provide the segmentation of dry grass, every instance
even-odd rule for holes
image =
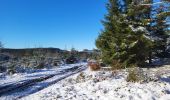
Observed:
[[[118,70],[123,68],[123,65],[117,60],[113,60],[112,63],[112,70]]]
[[[137,72],[135,70],[131,70],[131,72],[130,70],[126,80],[128,82],[139,82],[140,80],[140,79]]]
[[[97,71],[101,69],[99,68],[101,68],[99,63],[97,62],[88,62],[88,65],[92,71]]]

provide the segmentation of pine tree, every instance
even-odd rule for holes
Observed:
[[[169,3],[166,0],[166,3],[162,3],[155,7],[154,12],[155,10],[155,16],[154,20],[155,24],[153,26],[153,37],[155,38],[154,40],[155,44],[154,51],[157,57],[163,58],[168,56],[167,51],[166,52],[167,46],[170,44],[167,42],[169,37],[170,37],[170,33],[168,32],[169,28],[168,22],[167,24],[169,13],[168,15],[169,11],[168,9],[170,6],[168,5],[167,6],[167,2],[168,4],[170,4],[170,1]]]
[[[151,62],[152,56],[153,42],[151,38],[152,34],[151,33],[152,29],[151,31],[152,23],[151,24],[152,19],[152,8],[154,8],[150,5],[153,3],[153,0],[129,0],[129,2],[131,2],[129,6],[129,10],[128,11],[130,12],[128,12],[130,16],[130,19],[134,21],[132,22],[136,22],[131,24],[134,24],[132,25],[137,27],[141,27],[145,30],[142,30],[146,32],[144,32],[145,38],[146,36],[149,40],[150,38],[150,44],[148,44],[149,51],[149,55],[148,60],[150,64]]]
[[[140,5],[141,7],[144,6],[148,9],[150,9],[150,14],[146,12],[143,14],[148,15],[148,19],[144,20],[147,24],[145,26],[148,32],[149,33],[145,35],[147,36],[154,42],[151,48],[150,49],[150,55],[149,60],[151,63],[151,59],[155,57],[163,58],[169,56],[167,52],[167,46],[170,45],[170,42],[168,42],[169,34],[169,23],[168,19],[169,21],[170,11],[169,13],[170,7],[170,2],[169,0],[165,0],[155,1],[154,2],[151,0],[144,0]]]
[[[102,21],[105,28],[105,30],[103,30],[96,41],[96,45],[102,52],[102,57],[104,62],[110,64],[112,63],[112,58],[111,60],[112,54],[114,54],[116,51],[117,46],[119,39],[118,41],[119,36],[117,35],[120,35],[116,32],[119,27],[117,27],[118,22],[117,19],[119,18],[118,15],[120,13],[118,7],[117,1],[115,0],[109,0],[109,3],[107,5],[108,14],[105,17],[105,21]],[[113,42],[112,47],[111,44],[110,46],[111,42]],[[115,49],[112,49],[113,48]]]
[[[130,0],[122,0],[124,1],[120,2],[117,0],[109,0],[109,2],[107,5],[108,14],[105,16],[105,20],[103,21],[104,29],[100,34],[97,40],[96,41],[96,46],[100,49],[102,53],[102,57],[104,62],[110,64],[115,60],[121,63],[126,67],[133,66],[131,65],[136,65],[140,66],[144,64],[149,55],[149,53],[151,41],[145,36],[146,32],[144,27],[140,27],[143,25],[143,10],[140,6],[136,6],[138,2],[133,2]]]

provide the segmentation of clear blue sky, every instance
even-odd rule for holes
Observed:
[[[72,46],[78,50],[87,49],[91,49],[95,48],[95,39],[97,38],[98,34],[102,28],[101,20],[103,19],[105,12],[106,14],[105,4],[108,0],[0,0],[0,39],[6,48],[20,48],[43,47],[55,47],[63,49],[68,48],[69,50]]]

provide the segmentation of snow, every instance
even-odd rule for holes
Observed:
[[[128,26],[135,32],[142,31],[148,33],[148,32],[145,27],[139,26],[136,28],[135,28],[131,25]]]
[[[150,4],[152,3],[148,4],[139,4],[141,5],[145,5],[149,6],[154,5],[159,5],[164,3],[168,3],[166,2],[156,2],[154,3]]]
[[[73,64],[69,65],[65,65],[53,68],[54,69],[46,69],[34,70],[33,72],[25,73],[16,73],[12,75],[5,75],[2,73],[0,73],[0,76],[4,76],[0,78],[0,86],[6,85],[10,83],[11,84],[21,81],[35,79],[41,77],[43,77],[49,75],[58,74],[67,69],[72,68],[75,66],[79,66],[81,64]]]
[[[17,73],[12,75],[8,75],[4,77],[6,78],[1,78],[0,80],[1,82],[0,81],[0,86],[6,85],[10,83],[11,84],[15,83],[20,81],[29,80],[41,77],[52,74],[56,74],[57,72],[53,69],[54,70],[44,69],[42,70],[41,70],[37,72],[26,74],[28,73]]]
[[[69,76],[79,72],[80,71],[84,70],[86,67],[86,63],[80,63],[78,64],[66,65],[58,67],[59,68],[48,69],[44,69],[31,73],[18,73],[11,76],[6,76],[5,78],[1,78],[0,81],[0,88],[2,88],[2,90],[0,90],[0,93],[4,91],[4,87],[8,86],[9,89],[13,88],[16,89],[16,90],[9,92],[5,90],[6,91],[5,94],[0,95],[0,100],[10,100],[17,99],[21,97],[26,96],[30,94],[34,93],[40,90],[61,80]],[[30,80],[36,79],[40,79],[42,77],[46,77],[51,75],[55,75],[54,76],[50,78],[43,81],[36,82],[36,84],[33,80],[34,84],[28,87],[24,88],[24,90],[21,88],[15,88],[16,86],[21,84],[21,86],[24,82],[28,82]],[[77,69],[73,69],[77,67],[79,68]]]
[[[97,71],[93,72],[88,69],[84,71],[71,76],[56,83],[36,93],[30,95],[20,99],[23,100],[31,100],[29,99],[36,100],[170,100],[170,73],[162,73],[159,80],[154,82],[154,81],[149,82],[145,83],[137,83],[127,82],[126,79],[128,73],[124,70],[112,72],[110,71]],[[170,70],[170,66],[165,66],[161,68],[154,68],[148,71],[151,71],[156,74],[157,74],[159,70],[163,69],[166,70]]]

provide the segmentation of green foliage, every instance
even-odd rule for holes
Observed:
[[[145,31],[140,29],[141,27],[145,29],[146,28],[142,26],[143,24],[142,20],[143,18],[142,12],[147,12],[140,7],[137,8],[139,9],[135,9],[136,7],[134,4],[129,1],[128,0],[129,4],[126,4],[126,7],[122,7],[127,9],[121,9],[121,3],[116,0],[109,0],[109,4],[107,4],[107,7],[108,13],[105,17],[105,20],[103,21],[104,29],[99,35],[99,36],[96,41],[96,46],[101,50],[102,54],[102,58],[104,62],[111,65],[115,59],[116,60],[120,62],[118,63],[121,63],[123,67],[131,67],[132,65],[136,65],[140,66],[144,65],[149,56],[150,47],[152,46],[152,42],[145,36],[146,32]]]
[[[149,75],[147,71],[143,71],[143,69],[141,68],[135,67],[133,68],[129,68],[127,72],[128,72],[128,75],[126,79],[127,82],[143,82],[141,83],[145,82],[155,81],[159,80],[155,77],[149,76]]]
[[[169,5],[163,4],[158,5],[160,6],[155,7],[154,12],[153,10],[154,14],[154,15],[152,23],[154,23],[151,28],[152,28],[151,33],[152,31],[152,35],[157,39],[154,39],[154,48],[153,50],[154,54],[158,54],[155,56],[163,58],[167,55],[165,55],[166,53],[164,52],[167,52],[166,49],[169,44],[170,46],[170,43],[167,42],[169,37],[170,37],[170,33],[168,32],[169,30],[169,23],[167,22],[169,17],[169,11],[168,7],[170,8],[170,7]],[[170,5],[170,2],[169,3]]]

